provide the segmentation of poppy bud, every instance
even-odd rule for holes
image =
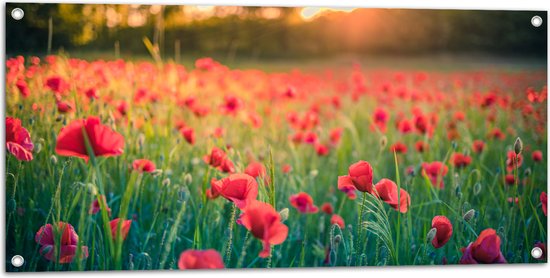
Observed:
[[[531,169],[529,168],[527,168],[524,172],[525,177],[527,177],[531,175]]]
[[[12,213],[14,212],[16,207],[16,203],[15,199],[11,198],[13,199],[10,199],[7,203],[7,209],[8,213]]]
[[[184,176],[184,184],[186,185],[190,185],[192,183],[193,179],[192,180],[192,175],[188,173],[187,172]]]
[[[475,193],[473,194],[477,196],[480,193],[482,188],[481,183],[477,182],[474,186],[473,192]]]
[[[517,137],[517,138],[514,145],[514,150],[516,155],[522,154],[521,153],[523,149],[523,143],[521,139],[519,138],[521,137]]]
[[[161,175],[162,175],[163,171],[162,169],[156,169],[152,171],[152,175],[153,177],[157,177]]]
[[[467,222],[468,222],[473,219],[475,215],[475,211],[474,209],[470,209],[470,210],[466,212],[463,216],[463,219]]]
[[[190,193],[187,187],[184,187],[180,189],[178,193],[178,198],[180,202],[184,202],[188,200],[190,196]]]
[[[55,165],[56,163],[57,165],[58,160],[56,156],[54,155],[53,154],[50,158],[50,162]]]
[[[381,149],[384,149],[386,147],[387,143],[387,141],[388,141],[386,136],[382,136],[380,139],[380,141],[379,141]]]
[[[432,242],[435,237],[437,233],[437,228],[433,227],[435,228],[430,229],[426,236],[426,242],[428,243]]]
[[[311,170],[309,174],[311,175],[309,176],[313,178],[316,177],[318,174],[318,170],[314,169],[315,170]]]
[[[336,235],[333,240],[333,244],[335,244],[335,245],[340,243],[342,238],[341,237],[340,235]]]
[[[289,209],[287,208],[285,208],[280,211],[279,210],[279,214],[281,218],[281,222],[283,222],[287,220],[289,216]]]
[[[87,190],[89,193],[90,194],[94,196],[97,194],[97,189],[95,185],[91,183],[88,183],[84,186],[86,186]]]
[[[35,146],[36,146],[35,151],[36,154],[40,153],[42,149],[42,145],[39,141]]]
[[[172,183],[171,182],[170,178],[166,178],[162,181],[162,185],[164,186],[168,186]]]

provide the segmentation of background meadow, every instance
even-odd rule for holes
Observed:
[[[501,242],[496,251],[492,242],[488,250],[500,253],[509,264],[547,262],[530,257],[532,247],[545,247],[547,236],[546,196],[547,173],[547,86],[546,57],[527,49],[525,45],[538,49],[538,38],[529,24],[519,28],[502,53],[517,53],[507,57],[486,56],[484,44],[450,31],[445,42],[461,37],[467,53],[424,54],[447,49],[446,43],[429,43],[429,39],[416,33],[410,35],[428,41],[418,50],[410,45],[396,47],[406,37],[396,35],[380,40],[380,45],[365,47],[376,32],[359,41],[325,48],[301,49],[319,38],[303,38],[307,43],[272,50],[247,38],[246,28],[231,40],[242,42],[233,47],[219,49],[207,45],[216,41],[198,36],[194,47],[183,42],[192,35],[178,34],[182,39],[177,43],[168,36],[168,12],[172,7],[103,6],[113,9],[129,22],[130,16],[123,11],[135,9],[143,14],[151,13],[141,26],[125,26],[124,23],[109,27],[109,22],[92,21],[95,31],[87,41],[80,37],[89,34],[85,26],[72,26],[73,37],[48,36],[16,51],[19,39],[8,40],[6,116],[20,120],[33,142],[32,160],[26,162],[9,150],[6,157],[6,245],[7,259],[19,253],[27,262],[19,269],[7,263],[7,271],[178,269],[181,253],[187,250],[216,250],[227,268],[458,264],[465,257],[462,249],[475,242],[485,229],[494,229]],[[244,226],[234,222],[242,211],[222,196],[213,199],[211,178],[222,179],[236,173],[253,174],[259,192],[256,199],[269,204],[289,231],[282,243],[274,245],[266,259],[259,256],[263,243]],[[56,149],[62,129],[77,120],[98,116],[102,125],[123,136],[123,152],[113,157],[95,157],[86,162],[82,158],[61,155]],[[293,32],[328,20],[348,20],[359,17],[359,13],[374,13],[368,18],[383,17],[387,10],[318,11],[310,19],[304,10],[282,9],[277,18],[259,17],[260,12],[223,16],[208,10],[180,29],[202,33],[200,26],[273,20],[287,30],[284,41],[291,42]],[[360,160],[372,165],[374,185],[385,177],[407,192],[411,202],[399,202],[407,212],[398,212],[383,197],[354,190],[340,191],[338,178],[349,174],[348,168]],[[69,262],[48,258],[35,238],[42,226],[60,221],[73,225],[77,237],[75,251]],[[34,28],[37,38],[47,33],[49,17],[59,20],[67,9],[83,11],[91,6],[88,17],[95,20],[100,5],[30,5],[27,8],[45,12],[39,23],[26,22],[25,31]],[[452,234],[441,248],[435,248],[432,219],[444,215],[452,225]],[[112,35],[113,28],[128,28],[140,35],[131,36],[134,46],[111,40],[109,45],[101,41]],[[111,237],[110,219],[131,220],[126,238]],[[233,165],[233,170],[212,166],[212,149],[219,148]],[[438,172],[432,180],[424,163],[441,162],[449,171]],[[304,192],[311,196],[313,204],[291,201],[293,195]],[[91,213],[98,196],[104,195],[110,214],[99,204],[99,212]],[[433,13],[444,19],[448,11],[400,11],[413,18],[417,13]],[[52,249],[66,241],[64,233],[54,230]],[[138,158],[154,162],[153,170],[133,165]],[[532,38],[531,44],[524,43],[525,57],[515,40]],[[57,30],[69,27],[70,19],[48,28]],[[513,18],[530,18],[531,14],[517,13]],[[334,221],[333,214],[341,217],[344,223]],[[277,37],[260,40],[279,41]],[[453,16],[467,16],[468,11]],[[468,158],[456,159],[458,153]]]

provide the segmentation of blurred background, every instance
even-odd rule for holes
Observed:
[[[7,56],[26,54],[40,55],[64,51],[81,58],[129,58],[150,57],[150,50],[143,41],[150,41],[163,59],[173,59],[179,62],[187,57],[199,57],[210,56],[229,64],[239,59],[247,60],[270,59],[302,59],[348,55],[357,56],[414,56],[431,55],[525,57],[546,62],[547,45],[546,30],[547,12],[514,11],[366,9],[291,8],[271,7],[126,5],[100,4],[8,4],[6,10]],[[21,7],[25,12],[25,17],[18,22],[9,15],[14,7]],[[543,18],[543,25],[536,28],[529,23],[535,14]]]

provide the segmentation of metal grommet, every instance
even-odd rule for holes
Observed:
[[[24,16],[24,11],[20,8],[15,8],[11,11],[11,15],[13,19],[17,20],[21,20]]]
[[[533,16],[531,20],[531,24],[535,27],[540,27],[542,25],[543,21],[541,17],[537,15],[535,16]]]
[[[542,257],[543,253],[542,249],[538,247],[534,247],[531,251],[531,256],[536,259],[540,259]]]
[[[11,260],[11,264],[15,267],[21,267],[24,263],[24,258],[20,255],[14,255]]]

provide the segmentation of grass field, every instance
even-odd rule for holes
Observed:
[[[26,259],[20,269],[7,264],[7,271],[96,270],[118,269],[141,270],[157,269],[412,265],[475,263],[546,263],[546,254],[539,260],[529,254],[535,245],[546,250],[547,236],[546,196],[547,186],[547,85],[545,65],[510,59],[500,62],[451,58],[385,59],[358,59],[355,64],[346,59],[328,62],[273,63],[257,61],[230,64],[230,68],[206,58],[184,66],[160,60],[144,62],[73,59],[63,56],[12,58],[7,61],[6,123],[7,127],[6,187],[7,259],[18,253]]]

